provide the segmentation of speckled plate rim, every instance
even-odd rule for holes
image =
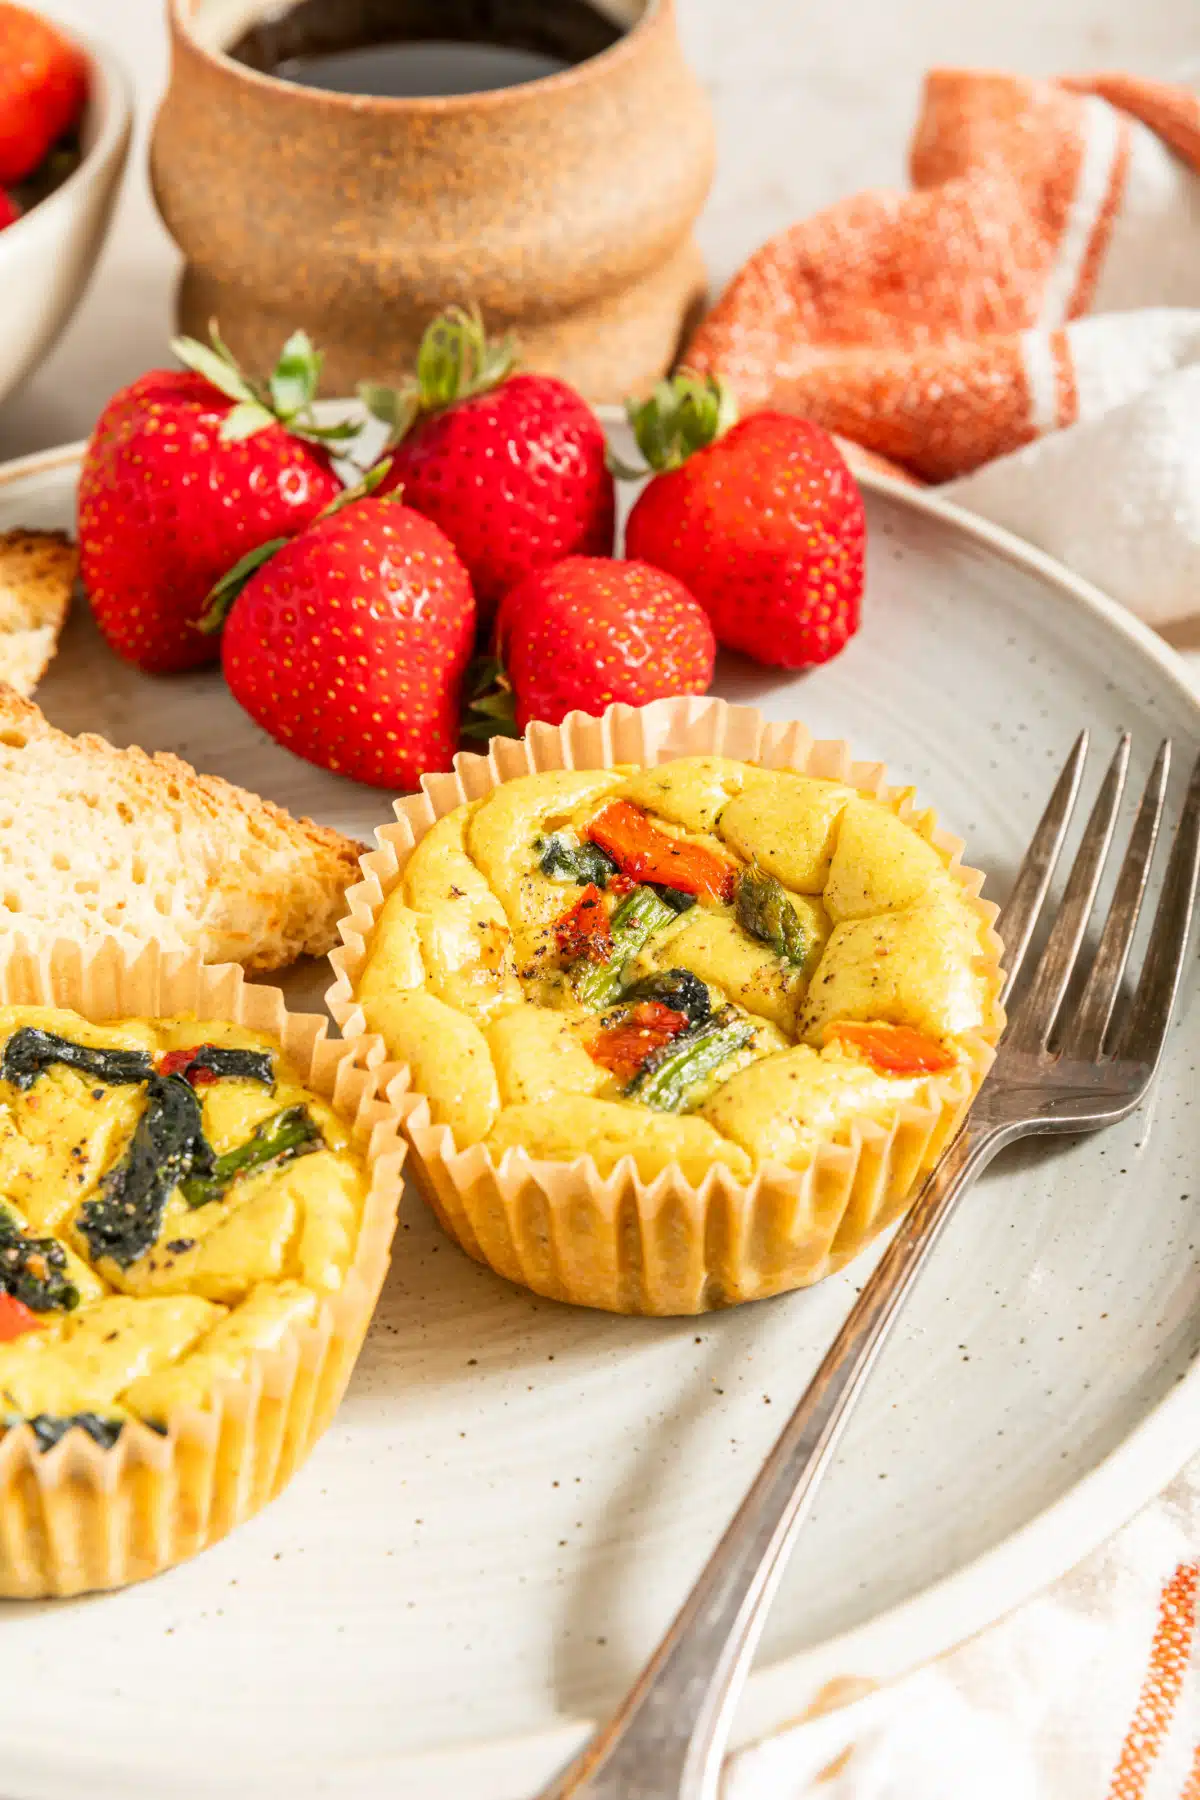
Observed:
[[[912,1598],[841,1635],[756,1670],[748,1683],[732,1740],[736,1748],[823,1717],[839,1708],[841,1737],[853,1732],[853,1708],[868,1706],[870,1694],[980,1633],[1074,1567],[1159,1494],[1200,1446],[1200,1365],[1198,1361],[1105,1458],[1066,1494],[994,1547]],[[522,1800],[579,1746],[594,1722],[577,1719],[520,1738],[486,1740],[399,1759],[348,1762],[328,1793],[367,1797],[385,1780],[397,1800],[443,1800],[452,1779],[477,1800]],[[889,497],[1050,585],[1070,604],[1104,623],[1127,650],[1150,662],[1191,712],[1200,742],[1200,703],[1177,656],[1157,635],[1096,587],[1005,530],[905,483],[866,470],[856,475],[864,489]],[[58,473],[71,479],[85,447],[80,441],[0,465],[0,501],[22,480]],[[0,1745],[8,1782],[23,1779],[19,1747]],[[303,1770],[274,1765],[271,1793],[287,1794],[289,1776],[302,1777]],[[83,1749],[76,1770],[60,1762],[55,1781],[84,1775],[88,1762]],[[620,424],[620,409],[600,408],[606,426]],[[817,1696],[801,1709],[799,1694]]]

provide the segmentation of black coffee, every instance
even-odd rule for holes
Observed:
[[[609,49],[622,35],[621,28],[585,0],[302,0],[251,28],[227,50],[229,55],[255,70],[306,86],[355,94],[412,98],[475,93],[519,85],[558,72]]]

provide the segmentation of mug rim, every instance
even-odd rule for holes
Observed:
[[[166,0],[172,35],[216,70],[277,95],[289,95],[303,101],[352,111],[414,116],[425,112],[440,115],[482,108],[498,108],[566,90],[592,79],[597,68],[603,73],[634,54],[650,27],[674,17],[675,0],[646,0],[640,17],[610,47],[562,70],[510,86],[473,93],[424,96],[365,95],[308,86],[255,69],[200,41],[191,25],[196,0]]]

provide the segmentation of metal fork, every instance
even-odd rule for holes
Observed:
[[[717,1800],[721,1767],[736,1703],[791,1549],[852,1409],[893,1323],[957,1203],[999,1151],[1027,1134],[1090,1132],[1126,1117],[1145,1095],[1158,1066],[1178,993],[1200,869],[1200,759],[1193,769],[1139,979],[1124,1017],[1113,1023],[1164,810],[1172,744],[1163,742],[1140,803],[1105,924],[1078,998],[1066,999],[1074,978],[1083,976],[1083,947],[1125,784],[1131,742],[1126,734],[1107,769],[1046,942],[967,1122],[930,1177],[882,1258],[688,1598],[615,1716],[541,1794],[538,1800]],[[1006,948],[1006,1001],[1027,959],[1076,803],[1088,750],[1087,732],[1076,743],[1033,839],[998,927]]]

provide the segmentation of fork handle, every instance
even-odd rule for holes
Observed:
[[[1005,1142],[1003,1130],[968,1122],[933,1172],[857,1300],[825,1358],[675,1620],[617,1712],[567,1768],[541,1792],[540,1800],[717,1800],[721,1765],[740,1691],[792,1547],[853,1406],[910,1289],[959,1199]]]

